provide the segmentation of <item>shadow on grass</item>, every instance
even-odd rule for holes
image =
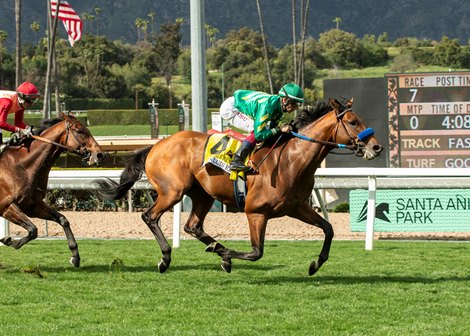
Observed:
[[[399,283],[422,284],[431,284],[447,282],[451,281],[466,282],[470,281],[470,276],[464,276],[460,277],[456,276],[446,277],[431,278],[419,276],[415,277],[407,276],[389,276],[385,275],[363,276],[326,276],[316,275],[310,276],[307,274],[304,276],[280,276],[268,278],[248,280],[248,283],[254,284],[277,285],[284,283],[301,283],[321,285],[323,286],[330,285],[339,285],[376,284]]]
[[[159,273],[158,269],[156,264],[141,266],[135,265],[129,266],[125,264],[118,269],[113,269],[110,265],[106,265],[83,265],[78,268],[75,268],[71,266],[37,266],[42,272],[55,273],[63,273],[73,271],[73,272],[94,273],[108,273],[112,272],[131,273],[143,273],[150,272]],[[174,264],[173,263],[165,273],[176,272],[201,271],[220,271],[221,273],[225,273],[221,268],[220,263],[214,263]],[[236,272],[238,270],[253,270],[263,272],[275,270],[286,266],[272,265],[239,264],[232,267],[232,272]]]

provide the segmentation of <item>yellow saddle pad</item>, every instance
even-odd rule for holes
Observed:
[[[220,168],[228,173],[232,173],[229,167],[233,156],[241,144],[241,142],[225,134],[217,134],[210,135],[207,140],[205,145],[203,161],[203,165],[210,163]]]
[[[233,156],[241,145],[241,142],[236,139],[224,134],[212,134],[206,142],[204,152],[203,165],[209,164],[209,163],[218,167],[230,174],[230,179],[234,181],[234,191],[237,204],[240,209],[244,208],[246,192],[245,172],[242,171],[238,172],[230,170],[230,163]],[[248,161],[247,157],[246,161]]]

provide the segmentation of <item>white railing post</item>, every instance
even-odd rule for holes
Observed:
[[[374,223],[376,213],[376,176],[368,176],[368,203],[367,216],[366,231],[365,246],[365,250],[372,250],[373,248]]]
[[[180,245],[180,234],[181,214],[181,210],[182,206],[180,201],[179,203],[175,204],[173,208],[173,247],[177,249]]]
[[[132,189],[129,189],[127,194],[128,208],[128,212],[133,212],[133,208],[132,193]]]
[[[9,232],[8,221],[2,217],[0,217],[0,238],[1,238],[5,237],[9,235]],[[1,246],[4,244],[0,243],[0,247]]]

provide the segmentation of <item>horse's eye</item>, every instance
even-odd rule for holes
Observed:
[[[358,125],[357,120],[353,120],[348,123],[352,126],[350,127],[356,127]]]

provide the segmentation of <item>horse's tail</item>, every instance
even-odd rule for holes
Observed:
[[[94,181],[94,182],[98,187],[99,191],[98,192],[101,196],[108,200],[116,200],[122,198],[126,193],[133,186],[135,182],[141,178],[143,173],[145,170],[145,165],[146,159],[152,147],[151,146],[139,151],[131,156],[126,166],[121,175],[119,183],[108,178]]]

